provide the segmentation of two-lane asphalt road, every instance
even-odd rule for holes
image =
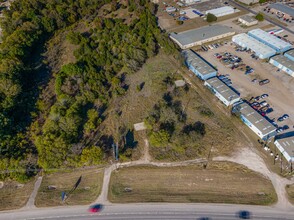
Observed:
[[[285,26],[280,24],[280,23],[277,22],[272,19],[265,14],[264,19],[269,22],[289,32],[293,34],[294,34],[294,31],[293,31]],[[243,5],[239,3],[232,0],[227,0],[231,3],[230,4],[234,6],[234,5],[238,7],[255,15],[259,14],[258,13]]]
[[[235,214],[240,210],[249,210],[252,214],[252,219],[261,219],[265,220],[269,219],[290,220],[294,220],[294,210],[279,210],[271,207],[257,206],[234,205],[212,204],[179,204],[146,203],[142,204],[114,204],[106,205],[100,213],[94,214],[88,213],[87,210],[88,206],[76,206],[60,207],[20,210],[4,212],[0,212],[0,220],[18,220],[22,219],[31,220],[35,220],[40,219],[44,220],[48,219],[65,220],[79,220],[77,219],[88,220],[98,219],[105,220],[127,220],[137,219],[141,220],[146,219],[146,220],[157,219],[168,219],[172,220],[179,219],[179,220],[186,219],[197,219],[201,217],[208,217],[213,220],[214,219],[223,220],[238,219]]]

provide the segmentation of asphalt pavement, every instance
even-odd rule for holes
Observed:
[[[269,22],[289,32],[293,34],[294,34],[294,31],[293,31],[285,26],[280,24],[280,23],[277,22],[272,19],[265,14],[264,19]],[[232,0],[228,0],[232,6],[233,5],[234,5],[255,15],[259,14],[258,13],[239,3]]]
[[[252,219],[277,219],[294,220],[294,210],[282,210],[271,207],[261,206],[232,205],[214,204],[180,204],[146,203],[141,203],[139,204],[113,204],[105,205],[101,212],[92,214],[87,211],[88,206],[70,206],[46,208],[24,209],[4,212],[0,212],[0,220],[18,220],[22,219],[31,220],[38,220],[36,219],[44,220],[48,219],[67,220],[71,219],[74,220],[80,219],[85,220],[100,219],[105,220],[118,219],[122,220],[133,219],[143,220],[160,219],[169,219],[173,220],[178,219],[198,219],[201,217],[209,217],[209,219],[220,219],[224,220],[237,219],[236,214],[239,210],[248,210],[252,215]]]

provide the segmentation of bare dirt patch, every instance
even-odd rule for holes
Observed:
[[[111,202],[192,202],[225,203],[256,204],[262,205],[271,204],[276,201],[276,195],[270,181],[262,176],[242,166],[231,163],[217,163],[210,163],[207,169],[203,169],[201,164],[192,166],[167,168],[145,167],[138,167],[124,168],[113,172],[110,183],[109,198]],[[246,187],[243,186],[246,182]]]
[[[52,174],[45,175],[44,177],[36,198],[36,203],[35,201],[37,207],[55,206],[66,205],[77,205],[88,204],[92,202],[97,198],[100,193],[102,185],[103,179],[103,169],[89,169],[87,170],[81,170],[69,172],[56,173]],[[82,179],[80,184],[74,192],[69,196],[67,200],[63,203],[61,199],[61,192],[69,192],[73,187],[82,174]],[[48,186],[56,187],[56,189],[48,189]]]

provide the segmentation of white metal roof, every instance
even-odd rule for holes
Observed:
[[[276,52],[275,50],[268,46],[264,44],[250,36],[244,33],[243,33],[236,35],[232,37],[233,41],[234,42],[240,44],[237,42],[241,42],[243,44],[242,46],[246,45],[247,48],[249,48],[257,53],[262,54],[275,54]]]
[[[285,56],[281,55],[279,55],[272,57],[271,60],[275,61],[288,69],[294,72],[294,61],[291,60]]]
[[[292,160],[293,162],[294,157],[294,136],[291,136],[289,137],[278,139],[275,141],[276,146],[278,143],[284,150],[288,155],[291,158],[293,158]]]
[[[182,54],[184,55],[187,64],[188,64],[194,67],[200,74],[204,76],[216,72],[216,71],[213,67],[208,64],[208,62],[201,57],[195,52],[191,50],[183,50]]]
[[[206,14],[210,13],[216,15],[225,13],[230,12],[230,13],[234,13],[234,9],[231,7],[229,6],[225,6],[223,7],[218,8],[214,9],[208,10],[207,9]]]
[[[240,97],[239,95],[223,82],[218,78],[216,77],[214,77],[209,79],[205,81],[212,87],[225,99],[230,102],[231,101],[236,99]]]
[[[274,46],[282,50],[285,48],[287,48],[293,46],[289,43],[280,39],[273,35],[267,32],[260,29],[255,29],[248,32],[248,33],[257,38],[265,41],[269,44]]]

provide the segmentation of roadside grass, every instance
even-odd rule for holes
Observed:
[[[286,188],[286,193],[287,191],[289,201],[294,205],[294,184],[290,185],[287,185]]]
[[[180,167],[161,168],[149,166],[144,166],[123,168],[113,172],[111,177],[109,191],[109,201],[116,203],[149,202],[183,202],[187,203],[191,202],[212,203],[230,203],[243,204],[266,205],[272,204],[277,201],[277,197],[271,182],[263,176],[248,169],[243,166],[232,163],[224,162],[216,162],[208,164],[207,169],[203,169],[203,164]]]
[[[4,186],[0,190],[0,211],[7,210],[17,209],[23,207],[26,203],[28,201],[29,197],[33,190],[35,181],[35,177],[28,182],[23,185],[14,181],[10,181],[4,182]]]
[[[43,177],[43,180],[37,195],[35,203],[36,207],[58,206],[65,205],[82,205],[89,204],[94,201],[99,195],[102,187],[104,170],[101,168],[99,169],[95,169],[79,170],[68,172],[64,172],[48,174]],[[64,192],[68,193],[73,187],[79,178],[82,175],[82,179],[79,186],[77,188],[67,199],[64,203],[61,200],[61,193]],[[54,190],[49,190],[47,186],[54,186],[57,188]]]

